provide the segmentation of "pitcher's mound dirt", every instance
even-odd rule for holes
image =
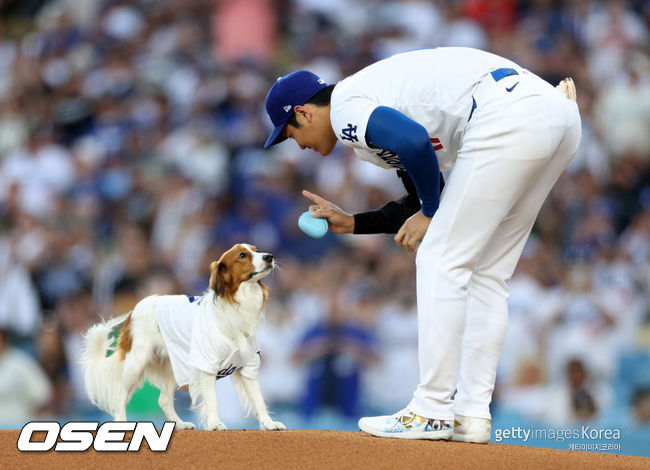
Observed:
[[[244,469],[248,470],[269,469],[415,469],[450,468],[456,469],[505,468],[525,469],[562,468],[580,469],[615,468],[650,469],[650,459],[620,455],[547,449],[497,444],[478,445],[450,442],[416,441],[376,438],[360,432],[301,430],[273,432],[235,430],[218,432],[198,431],[175,431],[166,453],[153,453],[144,446],[138,453],[100,453],[90,450],[83,453],[22,453],[17,450],[18,431],[0,431],[0,469],[33,468],[49,470],[61,468],[104,469],[146,469],[150,470],[199,468],[204,469]]]

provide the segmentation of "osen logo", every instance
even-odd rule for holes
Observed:
[[[58,422],[42,421],[28,422],[22,429],[17,444],[19,450],[25,452],[46,452],[54,448],[54,452],[82,452],[87,450],[92,446],[96,451],[105,452],[111,452],[139,451],[143,440],[146,440],[151,451],[159,452],[167,450],[175,426],[175,422],[165,422],[159,435],[152,422],[107,422],[99,426],[99,422],[69,422],[61,427]],[[33,433],[45,432],[44,440],[32,441]],[[125,432],[133,432],[130,441],[125,439]]]

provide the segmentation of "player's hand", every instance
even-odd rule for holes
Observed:
[[[395,242],[409,251],[415,251],[419,243],[424,237],[431,221],[431,218],[426,216],[419,210],[417,213],[407,219],[401,227],[394,238]]]
[[[311,211],[313,217],[326,219],[328,223],[328,230],[335,233],[353,233],[354,229],[354,216],[344,211],[336,205],[309,191],[303,190],[302,194],[316,204],[309,205],[309,211]]]

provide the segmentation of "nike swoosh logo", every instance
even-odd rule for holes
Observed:
[[[508,92],[512,92],[514,89],[519,83],[518,81],[517,83],[516,83],[511,87],[510,88],[506,87],[506,91]]]

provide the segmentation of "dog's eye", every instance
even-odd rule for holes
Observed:
[[[246,252],[242,252],[241,254],[240,252],[239,258],[242,259],[246,258],[247,257],[247,253]]]

